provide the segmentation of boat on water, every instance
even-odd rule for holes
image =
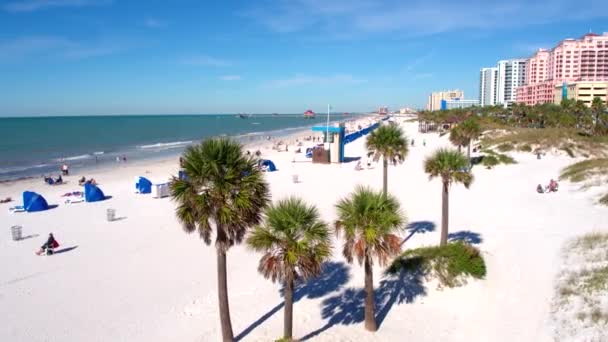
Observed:
[[[304,113],[304,118],[306,119],[310,119],[315,118],[316,114],[311,110],[310,109],[308,110]]]
[[[242,119],[247,119],[251,117],[251,114],[247,114],[241,113],[242,114],[238,114],[238,118],[239,117]]]

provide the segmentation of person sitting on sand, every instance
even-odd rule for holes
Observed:
[[[95,185],[97,184],[95,179],[92,178],[88,180],[84,183],[87,184]]]
[[[360,160],[359,160],[356,165],[355,168],[356,172],[357,171],[363,170],[362,164]]]
[[[544,193],[544,190],[542,185],[540,184],[538,184],[537,189],[536,189],[538,193]]]
[[[86,183],[86,179],[84,176],[79,180],[78,184],[81,186],[85,184]]]
[[[548,187],[549,191],[554,192],[556,192],[558,187],[558,183],[555,180],[551,179]]]
[[[53,253],[53,249],[59,247],[59,244],[55,239],[52,233],[50,233],[48,238],[47,239],[47,240],[35,254],[40,255],[44,253],[48,254],[52,254]]]
[[[62,176],[60,174],[56,180],[55,179],[55,184],[62,184],[63,182]]]
[[[8,197],[4,199],[0,199],[0,203],[8,203],[12,201],[12,198],[10,197]]]
[[[46,175],[44,178],[44,182],[49,185],[52,185],[54,183],[54,179],[51,177],[46,177]]]

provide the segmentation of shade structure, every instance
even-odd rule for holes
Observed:
[[[85,201],[88,202],[92,202],[101,201],[105,199],[105,196],[101,189],[95,185],[87,183],[84,187],[85,189],[84,194],[85,192]]]
[[[135,186],[138,193],[145,194],[151,193],[152,189],[152,182],[146,178],[139,176],[137,180]]]
[[[28,212],[32,212],[43,211],[49,209],[48,204],[44,197],[34,192],[29,191],[25,191],[23,194],[23,204],[24,210]]]
[[[265,160],[261,160],[260,163],[261,166],[267,167],[267,171],[272,172],[277,170],[275,165],[271,160],[263,159]]]

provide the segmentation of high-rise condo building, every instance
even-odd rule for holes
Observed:
[[[479,101],[479,106],[492,106],[496,105],[497,101],[498,72],[498,68],[494,67],[489,68],[482,68],[480,72]]]
[[[566,39],[550,50],[540,50],[529,59],[526,64],[526,85],[518,88],[516,98],[518,102],[531,105],[554,102],[555,98],[555,87],[565,83],[569,84],[579,82],[608,82],[608,33],[599,34],[589,33],[578,39]]]
[[[502,104],[505,108],[516,101],[516,92],[517,88],[525,84],[526,70],[526,59],[511,59],[509,60],[502,60],[498,62],[498,75],[497,98],[497,104]]]
[[[431,111],[442,110],[441,106],[442,100],[449,100],[464,99],[464,92],[460,90],[449,90],[447,91],[433,92],[428,98],[426,109]]]

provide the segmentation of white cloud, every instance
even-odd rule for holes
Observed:
[[[28,36],[16,38],[11,40],[0,40],[0,62],[5,61],[18,61],[29,57],[44,58],[61,58],[80,59],[112,54],[121,51],[126,50],[128,46],[120,44],[113,40],[109,41],[89,42],[83,43],[56,36]]]
[[[164,21],[153,18],[148,18],[144,21],[144,25],[149,28],[163,28],[167,26],[167,23]]]
[[[198,66],[217,67],[224,67],[231,66],[233,63],[230,61],[213,57],[206,55],[200,55],[198,56],[194,56],[181,59],[179,63],[186,65]]]
[[[328,76],[298,74],[293,77],[284,79],[272,80],[266,83],[265,86],[275,88],[280,88],[304,86],[310,85],[323,86],[350,85],[364,83],[366,80],[356,79],[352,75],[344,74],[340,74]]]
[[[567,0],[538,0],[534,2],[527,0],[514,0],[507,2],[503,0],[470,0],[451,2],[436,0],[420,0],[406,1],[392,0],[382,1],[360,0],[292,0],[269,4],[251,10],[243,14],[276,32],[285,33],[300,31],[308,31],[321,34],[325,37],[350,38],[389,32],[412,36],[423,35],[467,29],[487,29],[526,26],[547,23],[557,23],[567,20],[590,20],[596,18],[608,18],[608,0],[589,0],[583,7],[578,3]],[[512,21],[506,18],[517,18]]]
[[[21,0],[19,1],[14,1],[6,3],[3,7],[3,9],[9,12],[31,12],[50,8],[63,7],[83,7],[108,4],[112,2],[112,0]]]
[[[220,76],[219,79],[225,81],[236,81],[241,80],[241,76],[239,75],[223,75],[225,76]]]

